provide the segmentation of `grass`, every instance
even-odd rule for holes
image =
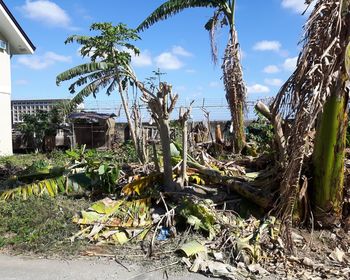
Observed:
[[[76,255],[85,247],[86,241],[75,240],[71,245],[69,238],[79,231],[79,227],[72,223],[72,218],[76,213],[89,207],[91,202],[84,199],[78,200],[60,196],[54,198],[44,197],[32,197],[27,200],[0,201],[0,250],[10,250],[16,253],[31,253],[48,256],[55,255]],[[71,160],[68,155],[62,151],[55,151],[48,154],[33,154],[17,155],[6,157],[0,157],[0,188],[2,182],[14,175],[30,166],[34,163],[39,164],[43,162],[56,166],[63,166]],[[108,152],[97,152],[93,155],[95,159],[104,162],[107,155],[121,164],[130,160],[135,160],[136,155],[131,145],[125,145],[114,153]]]
[[[75,255],[83,248],[86,243],[77,241],[71,244],[69,238],[80,229],[76,225],[72,223],[72,218],[75,213],[86,208],[90,202],[83,200],[74,200],[63,197],[57,197],[54,199],[46,197],[40,198],[32,198],[25,201],[18,200],[7,202],[0,202],[0,248],[13,250],[17,253],[28,252],[37,254],[48,255]]]
[[[54,151],[48,154],[39,153],[35,154],[34,153],[28,154],[18,154],[10,156],[6,156],[0,157],[0,166],[5,166],[14,167],[18,168],[23,169],[31,165],[35,162],[40,161],[46,161],[55,165],[63,165],[68,161],[68,157],[66,155],[63,151]]]

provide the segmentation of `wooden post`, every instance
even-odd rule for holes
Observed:
[[[216,127],[215,133],[215,137],[216,143],[222,144],[223,142],[223,140],[221,128],[220,124],[217,124]]]
[[[180,114],[179,118],[181,122],[182,128],[182,157],[183,163],[182,161],[181,176],[181,187],[184,187],[187,183],[187,175],[186,171],[187,167],[187,154],[188,146],[187,148],[188,137],[187,133],[188,135],[187,119],[185,115],[185,108],[181,107],[180,109],[179,116]]]

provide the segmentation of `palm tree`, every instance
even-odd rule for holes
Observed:
[[[244,107],[246,95],[246,88],[243,79],[242,68],[240,62],[239,46],[235,26],[235,0],[169,0],[160,6],[147,18],[141,23],[137,29],[139,31],[145,30],[157,22],[166,19],[170,16],[174,15],[188,8],[206,7],[215,9],[214,14],[205,25],[206,30],[208,30],[210,35],[212,55],[214,63],[217,61],[217,49],[215,41],[215,32],[218,27],[229,26],[229,40],[226,47],[222,67],[227,100],[230,107],[231,114],[234,131],[234,148],[235,152],[240,153],[245,144],[244,121]]]
[[[296,70],[281,89],[272,105],[273,116],[288,119],[289,128],[284,131],[286,142],[284,154],[281,158],[282,178],[279,208],[288,225],[292,222],[292,218],[297,211],[295,207],[306,201],[304,209],[312,209],[315,220],[321,225],[326,226],[338,224],[342,216],[345,138],[347,119],[347,108],[349,91],[346,85],[346,47],[349,43],[350,37],[350,1],[318,0],[305,26],[304,45],[299,57]],[[310,132],[316,128],[316,133],[312,159],[312,187],[307,189],[308,183],[303,168],[304,159],[310,155]],[[311,207],[308,203],[308,193],[310,197]],[[302,185],[299,178],[304,178]]]
[[[120,95],[135,148],[141,161],[145,161],[145,156],[143,148],[139,141],[138,130],[135,126],[130,113],[128,101],[126,96],[129,83],[136,81],[136,77],[130,65],[131,59],[131,53],[138,54],[139,50],[129,42],[140,39],[135,30],[127,28],[125,24],[119,24],[114,26],[110,23],[93,23],[90,29],[92,31],[99,31],[101,34],[94,36],[88,36],[74,35],[69,37],[65,42],[66,44],[75,42],[82,45],[80,52],[83,57],[89,57],[91,61],[72,68],[58,75],[56,79],[57,86],[63,81],[77,79],[70,85],[69,89],[70,93],[76,94],[69,104],[69,109],[72,109],[84,101],[85,98],[91,95],[95,96],[102,89],[106,89],[107,96],[112,94],[116,88]],[[76,91],[78,87],[83,87],[77,94]]]

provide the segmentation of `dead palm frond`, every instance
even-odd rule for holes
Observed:
[[[350,0],[318,0],[304,27],[303,48],[298,58],[296,70],[282,87],[271,107],[274,117],[282,117],[289,127],[283,131],[286,142],[283,159],[281,163],[282,175],[282,181],[280,189],[280,198],[277,206],[286,225],[291,224],[291,219],[300,180],[306,149],[308,135],[315,126],[315,121],[323,109],[325,102],[332,92],[342,93],[345,86],[344,78],[345,68],[344,63],[346,46],[349,41],[350,31]]]
[[[244,110],[246,98],[246,88],[245,84],[243,80],[243,73],[240,61],[240,50],[235,29],[231,30],[232,35],[230,41],[227,45],[222,66],[223,72],[224,83],[226,91],[226,98],[229,104],[231,115],[233,128],[236,134],[236,138],[234,150],[239,153],[244,144],[245,140],[245,136],[244,132],[240,128],[244,126],[243,112]]]

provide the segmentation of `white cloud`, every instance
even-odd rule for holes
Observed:
[[[143,67],[150,66],[153,64],[153,60],[150,52],[147,50],[139,51],[141,52],[137,55],[135,55],[135,54],[132,50],[125,47],[123,47],[119,50],[129,53],[131,56],[131,61],[134,67]]]
[[[295,70],[298,58],[299,57],[295,57],[291,58],[288,58],[284,61],[283,66],[283,68],[287,71],[293,71]]]
[[[171,51],[166,51],[153,58],[151,54],[148,50],[141,51],[140,55],[136,55],[130,50],[123,48],[122,50],[130,53],[132,57],[132,62],[135,67],[144,67],[153,65],[154,62],[158,68],[166,70],[177,70],[183,67],[184,63],[180,59],[180,57],[190,57],[194,55],[180,46],[173,46]],[[193,73],[196,71],[192,69],[187,69],[186,72],[189,73]]]
[[[136,55],[132,54],[132,64],[136,67],[143,67],[150,66],[154,63],[152,63],[152,58],[150,52],[147,50],[143,51],[141,51],[139,55]]]
[[[72,61],[71,57],[69,56],[65,56],[57,54],[53,52],[49,51],[44,54],[44,58],[48,61],[59,62],[66,62],[68,63]]]
[[[281,48],[282,45],[281,44],[279,41],[270,41],[265,40],[258,42],[254,45],[253,49],[257,51],[274,51],[279,52]]]
[[[71,20],[67,12],[55,3],[51,1],[47,0],[40,0],[34,1],[26,0],[26,3],[22,6],[20,8],[24,16],[33,20],[47,24],[53,26],[63,27],[67,28],[71,28]]]
[[[45,69],[52,65],[53,65],[57,62],[70,63],[72,60],[70,56],[65,56],[57,54],[53,52],[46,52],[44,55],[40,56],[39,55],[23,56],[19,57],[17,61],[21,64],[28,67],[29,68],[35,70],[40,70]]]
[[[263,70],[264,74],[265,73],[271,74],[280,72],[280,70],[278,66],[274,65],[270,65],[266,66]]]
[[[183,63],[179,60],[177,56],[169,52],[164,52],[159,55],[160,56],[155,57],[156,66],[162,69],[169,70],[175,70],[179,69],[183,67]]]
[[[282,6],[285,8],[290,9],[297,13],[301,13],[305,11],[307,7],[306,3],[305,5],[305,0],[282,0]]]
[[[265,84],[272,86],[274,86],[278,87],[282,86],[283,82],[281,79],[273,78],[275,79],[266,79],[264,80]]]
[[[190,57],[194,55],[183,48],[184,47],[178,46],[173,46],[172,51],[173,55],[174,54],[179,56]]]
[[[269,93],[270,91],[269,87],[259,84],[255,84],[251,86],[247,86],[247,89],[248,93]]]

